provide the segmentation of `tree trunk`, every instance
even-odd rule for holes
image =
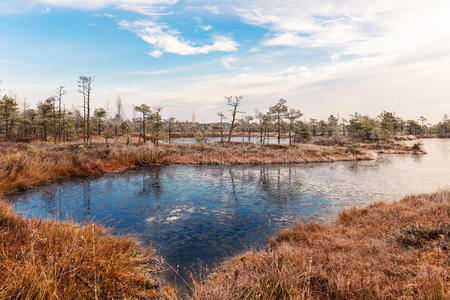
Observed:
[[[281,118],[279,115],[278,120],[278,144],[280,144],[281,134]]]

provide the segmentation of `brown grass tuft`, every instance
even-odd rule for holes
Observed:
[[[268,248],[260,251],[250,251],[228,260],[204,282],[195,282],[193,299],[393,299],[401,298],[416,299],[450,299],[450,260],[449,256],[450,238],[449,226],[450,214],[450,191],[442,191],[437,193],[426,195],[409,196],[391,204],[377,203],[359,209],[353,208],[341,212],[336,223],[332,225],[309,224],[305,226],[299,224],[272,237]]]
[[[150,299],[171,298],[167,287],[162,287],[160,281],[149,279],[158,273],[158,265],[151,249],[142,247],[135,239],[124,237],[113,237],[103,228],[96,225],[82,226],[67,222],[44,221],[35,219],[31,220],[26,220],[16,214],[5,204],[0,201],[0,299],[124,299]]]

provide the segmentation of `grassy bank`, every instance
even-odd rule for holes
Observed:
[[[52,221],[26,220],[16,214],[4,203],[0,202],[0,299],[121,299],[125,298],[144,299],[170,299],[174,296],[174,292],[171,288],[163,286],[156,278],[159,271],[159,267],[151,249],[142,247],[139,242],[131,238],[123,237],[113,237],[103,228],[95,225],[81,226],[69,222],[59,223]]]
[[[422,143],[418,142],[412,145],[408,145],[404,143],[400,143],[394,140],[389,140],[371,141],[361,141],[345,138],[317,138],[312,142],[315,144],[325,146],[335,146],[351,148],[356,148],[364,150],[368,150],[383,154],[426,154],[422,147]],[[405,138],[400,141],[410,140],[414,139]]]
[[[193,299],[395,299],[399,298],[418,299],[449,299],[450,295],[449,249],[450,245],[450,191],[442,191],[437,193],[427,195],[409,196],[392,204],[378,203],[359,209],[353,208],[341,212],[335,224],[329,225],[309,224],[296,226],[280,233],[271,239],[268,248],[261,251],[250,251],[228,260],[203,282],[195,283]]]
[[[59,179],[97,174],[133,167],[152,165],[171,164],[258,164],[281,163],[323,162],[346,160],[360,160],[373,159],[374,155],[369,152],[353,147],[334,147],[300,144],[293,147],[275,145],[265,146],[250,143],[246,144],[234,143],[224,144],[217,143],[198,145],[176,144],[172,145],[164,144],[157,147],[148,145],[134,146],[126,146],[122,144],[113,144],[107,147],[103,144],[95,144],[88,146],[81,144],[68,144],[56,146],[47,145],[3,144],[0,153],[0,193],[11,192],[35,185]]]

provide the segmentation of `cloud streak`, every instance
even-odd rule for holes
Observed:
[[[97,9],[109,7],[114,7],[112,8],[132,11],[147,15],[152,15],[165,14],[167,7],[171,6],[177,3],[177,0],[39,0],[35,2],[50,6],[57,7],[62,7],[80,9]]]
[[[180,33],[165,26],[149,21],[140,21],[132,22],[122,21],[118,24],[123,28],[130,30],[135,33],[143,40],[154,47],[154,49],[150,54],[155,57],[160,57],[164,52],[182,55],[186,55],[205,54],[218,51],[223,52],[235,52],[239,46],[237,42],[226,36],[213,36],[211,44],[206,44],[199,46],[193,44],[192,42],[184,40],[180,37]]]

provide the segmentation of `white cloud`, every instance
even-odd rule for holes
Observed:
[[[336,62],[340,59],[340,55],[338,53],[334,53],[336,54],[331,55],[330,60],[331,58],[331,62],[335,63]]]
[[[203,8],[208,11],[212,13],[217,15],[220,14],[219,8],[217,6],[211,5],[205,5]]]
[[[25,11],[38,4],[47,6],[48,7],[59,7],[79,9],[91,9],[91,10],[109,7],[137,12],[146,15],[154,15],[167,14],[167,8],[177,3],[177,0],[16,0],[9,3],[0,1],[0,12],[18,12]]]
[[[211,25],[208,25],[200,27],[205,31],[209,31],[213,28],[212,27]]]
[[[99,17],[97,18],[103,17],[105,18],[116,19],[116,16],[112,14],[106,13],[102,14],[94,14],[94,17]]]
[[[150,55],[157,58],[162,56],[163,54],[163,52],[159,50],[155,50],[151,52],[150,51]]]
[[[232,69],[233,67],[232,65],[238,61],[238,59],[236,57],[232,56],[229,56],[222,58],[221,62],[223,66],[227,69]]]
[[[450,35],[450,22],[448,16],[450,9],[450,2],[443,0],[435,0],[427,2],[419,0],[395,0],[362,1],[352,0],[330,1],[321,0],[312,2],[308,0],[285,1],[281,6],[276,1],[257,0],[249,0],[234,10],[244,22],[268,28],[272,34],[262,42],[267,46],[291,46],[309,48],[314,47],[333,48],[345,54],[362,55],[381,54],[413,47],[418,44],[432,40],[449,39]]]
[[[208,53],[217,51],[224,52],[233,52],[237,50],[238,44],[230,38],[225,36],[214,36],[212,44],[209,44],[198,46],[191,42],[183,40],[179,37],[180,33],[174,30],[169,29],[166,25],[160,25],[150,21],[139,21],[131,23],[122,20],[119,24],[122,28],[128,29],[134,32],[143,40],[154,47],[156,49],[152,53],[157,54],[159,57],[164,52],[182,55],[207,54]]]
[[[280,97],[288,98],[288,104],[304,111],[308,117],[326,118],[330,113],[339,113],[343,117],[355,111],[375,115],[384,110],[395,111],[404,118],[415,119],[422,113],[434,122],[439,121],[443,113],[450,110],[450,102],[447,98],[450,93],[450,87],[447,82],[448,74],[447,66],[450,62],[450,52],[440,54],[429,48],[425,56],[440,58],[436,60],[422,61],[415,64],[402,65],[402,60],[413,61],[414,57],[399,58],[395,55],[379,57],[368,57],[322,65],[314,67],[297,66],[264,72],[252,71],[240,71],[231,76],[227,74],[217,74],[172,80],[168,83],[161,82],[159,88],[146,92],[144,98],[156,99],[154,103],[161,102],[166,103],[166,113],[172,114],[181,119],[186,118],[186,111],[196,110],[200,120],[213,121],[214,112],[224,109],[223,95],[244,95],[244,100],[242,109],[251,115],[256,108],[264,110]],[[177,86],[176,90],[170,89],[168,85]]]

